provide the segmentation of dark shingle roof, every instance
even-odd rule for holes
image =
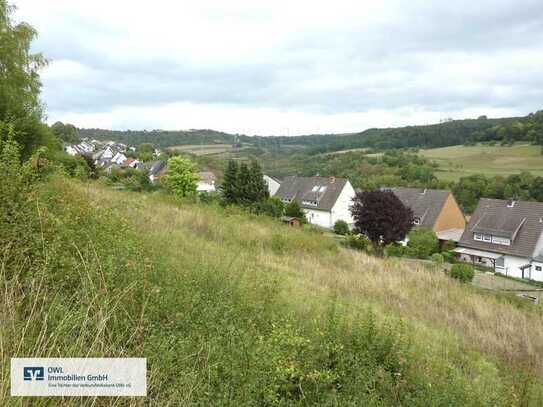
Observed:
[[[543,253],[534,253],[539,239],[543,231],[543,203],[537,202],[518,201],[511,205],[511,201],[494,199],[481,199],[460,241],[461,246],[523,257],[541,256]],[[479,233],[512,239],[512,244],[509,246],[474,240],[474,233]]]
[[[289,176],[284,179],[275,195],[281,199],[285,200],[295,200],[302,208],[330,211],[336,202],[344,187],[348,181],[342,178],[328,177],[305,177]],[[314,205],[310,205],[303,202],[314,202]]]
[[[419,219],[420,221],[419,227],[433,228],[440,214],[450,192],[445,190],[426,189],[418,188],[408,188],[399,187],[390,189],[402,202],[406,206],[410,208],[413,212],[414,217]]]
[[[166,166],[166,162],[161,160],[156,160],[158,161],[151,161],[145,164],[149,171],[149,175],[155,175],[162,171]]]

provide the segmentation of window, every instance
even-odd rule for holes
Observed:
[[[478,233],[474,233],[474,240],[478,241],[482,241],[483,239],[483,235]]]
[[[490,235],[485,235],[487,234],[483,235],[483,241],[487,242],[491,242],[492,240],[492,236]]]
[[[319,190],[319,186],[315,186],[312,188],[312,192],[317,192]]]
[[[414,217],[413,223],[416,225],[420,225],[420,218],[418,217]]]
[[[502,245],[510,246],[511,244],[511,240],[507,238],[492,236],[492,243]]]
[[[535,266],[535,270],[538,271],[542,271],[542,267],[540,266]]]

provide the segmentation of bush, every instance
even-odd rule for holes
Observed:
[[[456,243],[450,239],[443,244],[442,249],[444,251],[451,251],[456,247]]]
[[[198,194],[199,202],[203,204],[210,205],[214,203],[214,202],[218,202],[218,196],[216,193],[212,193],[204,191]]]
[[[451,269],[450,274],[451,277],[457,279],[462,282],[466,283],[472,281],[474,277],[474,272],[473,267],[467,264],[454,264]]]
[[[433,255],[432,253],[431,260],[434,262],[438,264],[443,264],[444,262],[444,257],[442,254],[438,253],[434,253]]]
[[[258,214],[267,215],[276,218],[278,218],[282,216],[284,212],[284,204],[279,198],[275,197],[271,197],[263,201],[258,202],[253,205],[253,211]]]
[[[349,229],[348,225],[345,221],[341,220],[339,220],[335,222],[333,230],[335,231],[333,232],[339,235],[346,235],[349,233]]]
[[[369,250],[371,246],[371,243],[369,239],[364,235],[358,234],[360,235],[349,235],[347,239],[346,240],[346,245],[351,248],[358,250]]]
[[[434,231],[429,229],[422,228],[411,231],[408,236],[409,238],[408,247],[412,248],[416,257],[423,259],[427,258],[439,250],[439,242],[437,237]]]
[[[396,243],[391,243],[385,247],[385,253],[387,256],[394,257],[400,257],[404,256],[405,252],[405,247],[400,244]]]
[[[445,251],[441,253],[445,261],[449,263],[454,263],[455,261],[455,253],[451,251]]]
[[[285,216],[294,217],[299,219],[303,223],[307,223],[307,220],[304,212],[296,201],[293,201],[286,205],[285,210]]]

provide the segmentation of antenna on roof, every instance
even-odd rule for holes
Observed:
[[[508,202],[507,206],[508,208],[512,208],[515,207],[516,201],[512,200]]]

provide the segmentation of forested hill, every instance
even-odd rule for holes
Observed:
[[[449,120],[438,124],[380,129],[369,129],[359,133],[345,134],[329,134],[298,136],[297,137],[273,136],[268,137],[237,135],[211,130],[191,130],[169,131],[158,130],[148,131],[118,131],[95,129],[79,129],[79,136],[100,139],[110,139],[130,144],[152,143],[160,147],[193,144],[232,143],[239,142],[253,144],[263,147],[276,147],[294,145],[307,147],[314,153],[360,148],[370,148],[378,150],[401,148],[431,148],[490,141],[495,141],[506,144],[518,141],[525,141],[543,145],[543,110],[524,117],[500,118],[493,119],[482,116],[477,119]]]
[[[174,131],[166,130],[155,130],[149,131],[145,130],[135,131],[131,130],[123,131],[119,131],[100,129],[78,129],[78,134],[80,138],[86,137],[99,140],[112,140],[131,145],[138,145],[144,143],[151,143],[158,147],[167,147],[177,145],[209,144],[218,143],[233,143],[237,141],[237,136],[235,135],[208,129],[196,130],[178,130]]]

